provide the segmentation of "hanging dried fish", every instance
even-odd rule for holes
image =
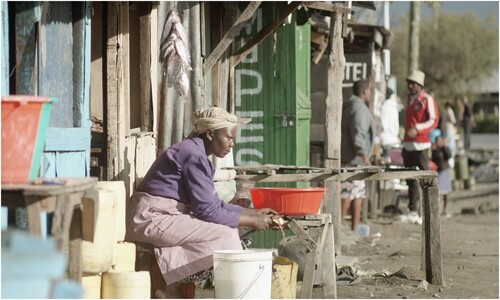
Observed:
[[[176,87],[178,91],[180,96],[187,96],[187,95],[189,91],[189,80],[187,74],[184,72],[182,72],[181,77],[177,80],[176,85]]]
[[[189,50],[188,47],[188,38],[186,32],[176,11],[172,8],[167,15],[163,29],[160,45],[160,55],[159,59],[162,64],[162,71],[167,80],[167,86],[171,87],[174,86],[180,96],[184,97],[188,95],[189,89],[189,79],[186,72],[192,70]]]

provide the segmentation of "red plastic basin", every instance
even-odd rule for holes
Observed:
[[[24,183],[28,182],[33,159],[33,155],[39,126],[39,122],[42,106],[49,101],[48,97],[43,97],[27,95],[13,95],[9,96],[2,96],[1,101],[1,124],[2,128],[1,145],[1,180],[2,184],[7,183]],[[39,155],[44,152],[40,150]]]
[[[285,215],[301,215],[318,214],[323,198],[325,190],[324,188],[281,188],[259,187],[255,187],[253,188],[249,188],[254,208],[258,209],[267,207],[273,209],[279,213]]]

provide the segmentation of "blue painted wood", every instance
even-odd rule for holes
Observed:
[[[90,128],[47,128],[45,144],[45,152],[54,151],[85,151],[90,149],[90,143],[91,133]]]
[[[68,152],[45,152],[43,158],[43,168],[42,177],[46,178],[67,177],[88,177],[90,173],[90,168],[81,167],[89,164],[86,151],[70,151]]]
[[[56,153],[54,152],[44,152],[43,156],[42,157],[41,176],[45,178],[55,178],[56,176],[56,163],[55,165]]]
[[[43,6],[41,20],[39,55],[40,63],[40,94],[59,98],[60,102],[54,103],[52,110],[52,114],[57,117],[51,119],[49,123],[49,127],[73,127],[73,110],[74,106],[73,101],[73,23],[72,2],[62,2],[46,1]]]
[[[85,49],[84,45],[85,41],[85,20],[84,16],[86,3],[82,2],[73,3],[74,8],[73,37],[73,60],[74,64],[73,79],[74,90],[73,97],[74,95],[73,124],[76,127],[82,127],[82,118],[83,114],[82,110],[85,108],[84,101],[85,100],[84,95],[85,91],[84,84],[84,69],[85,65],[84,61],[85,53]]]
[[[81,285],[73,281],[67,280],[63,280],[65,281],[61,281],[55,282],[53,288],[51,298],[54,299],[82,299],[84,295],[84,291]]]
[[[20,254],[31,254],[36,253],[40,254],[58,252],[54,239],[43,239],[43,238],[27,234],[26,232],[17,230],[10,230],[2,233],[2,250],[6,250]]]
[[[86,127],[90,128],[92,124],[90,117],[90,81],[91,59],[91,28],[92,6],[92,1],[87,1],[89,2],[85,2],[85,37],[84,41],[85,43],[83,47],[85,48],[84,63],[85,64],[84,71],[84,107],[82,110],[82,127]],[[90,163],[90,148],[88,148],[88,160]],[[90,164],[88,164],[88,170],[90,170]]]
[[[82,167],[88,165],[88,162],[84,151],[78,152],[56,152],[56,177],[88,177],[90,173],[87,173],[86,168]]]
[[[1,25],[1,30],[0,34],[1,44],[1,71],[0,69],[1,75],[1,88],[0,92],[2,96],[9,94],[9,37],[8,33],[9,27],[8,9],[8,5],[6,1],[0,2],[1,20],[0,19]]]
[[[14,6],[15,12],[15,35],[16,69],[16,94],[37,95],[37,85],[38,75],[36,71],[36,28],[35,23],[36,17],[35,8],[40,4],[37,2],[15,2]]]
[[[49,278],[6,278],[6,276],[2,276],[1,281],[1,299],[49,299],[52,283]]]
[[[42,166],[42,175],[49,178],[66,176],[81,177],[90,176],[90,99],[90,34],[91,2],[50,2],[44,2],[41,19],[42,27],[40,51],[40,58],[43,62],[41,72],[41,93],[61,98],[60,104],[53,106],[52,115],[46,135],[44,159]]]

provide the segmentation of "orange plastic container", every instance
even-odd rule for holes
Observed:
[[[48,97],[26,96],[17,95],[13,96],[5,96],[1,98],[2,118],[2,141],[1,160],[2,166],[1,183],[25,183],[29,181],[29,176],[38,129],[40,114],[43,104],[49,102]]]
[[[249,188],[254,208],[271,208],[283,215],[301,215],[318,214],[324,195],[325,189],[321,188],[281,188],[259,187],[255,187],[253,188]]]

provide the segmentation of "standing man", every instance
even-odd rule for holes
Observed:
[[[437,127],[438,119],[438,111],[436,102],[424,89],[424,82],[425,74],[418,70],[413,70],[407,79],[409,93],[405,118],[405,133],[403,141],[403,149],[402,154],[405,167],[417,167],[421,170],[429,170],[429,149],[431,145],[429,134],[430,131]],[[406,219],[411,223],[417,223],[421,224],[422,219],[418,216],[417,207],[417,203],[420,199],[419,188],[419,181],[414,180],[407,180],[408,185],[409,207],[410,212]]]
[[[372,147],[373,138],[372,117],[369,108],[369,103],[371,99],[371,88],[369,80],[362,80],[354,83],[353,88],[353,96],[343,104],[341,131],[341,161],[343,167],[370,165],[371,163],[369,159]],[[341,217],[343,221],[352,205],[352,220],[351,229],[355,231],[360,221],[361,207],[361,201],[366,198],[366,186],[364,181],[346,181],[341,183]]]
[[[458,98],[459,104],[462,108],[463,112],[460,116],[460,119],[461,125],[463,129],[463,135],[464,147],[465,151],[470,149],[471,141],[471,137],[470,139],[472,127],[475,126],[475,122],[474,117],[470,108],[468,104],[468,100],[467,96],[462,97],[464,98]]]

